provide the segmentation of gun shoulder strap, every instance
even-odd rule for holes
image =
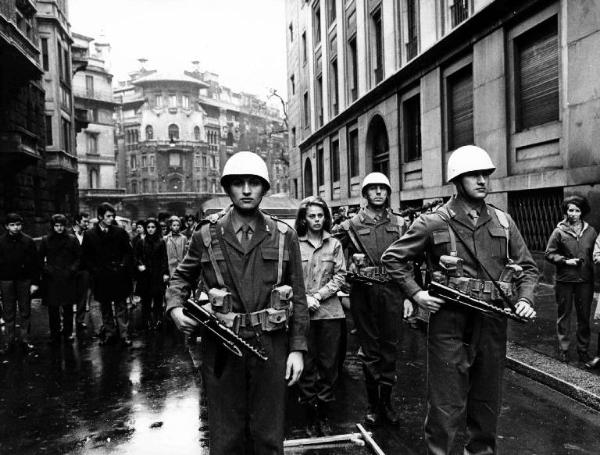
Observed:
[[[210,222],[202,225],[200,229],[202,240],[204,245],[207,250],[211,264],[214,270],[218,283],[221,288],[226,288],[224,281],[223,276],[215,256],[214,251],[212,247],[212,240],[211,225],[215,223]]]
[[[347,220],[342,223],[342,227],[346,230],[350,239],[354,246],[357,251],[366,255],[372,265],[378,264],[373,259],[368,250],[367,250],[359,239],[355,231],[356,223],[354,223],[352,219]]]
[[[437,213],[448,225],[450,229],[463,245],[465,249],[475,262],[484,272],[492,283],[507,306],[509,308],[514,312],[515,311],[515,307],[506,294],[484,265],[481,262],[477,256],[458,232],[453,223],[448,211],[446,210],[438,209]]]
[[[278,269],[277,280],[276,285],[280,285],[283,277],[283,264],[284,254],[285,240],[286,234],[288,230],[288,225],[282,222],[275,220],[279,234],[278,249]]]
[[[510,259],[509,240],[510,242],[510,226],[507,214],[503,211],[497,208],[492,206],[500,224],[504,230],[506,239],[506,253],[507,259],[511,260]]]

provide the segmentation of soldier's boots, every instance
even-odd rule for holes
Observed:
[[[372,425],[377,423],[380,419],[380,408],[379,389],[378,384],[374,382],[367,379],[366,386],[367,392],[368,406],[367,411],[365,415],[365,422]]]
[[[380,401],[381,415],[389,424],[396,425],[400,422],[400,418],[397,411],[392,403],[392,386],[386,385],[380,385]]]
[[[314,438],[320,436],[319,413],[317,403],[313,402],[307,402],[303,404],[305,415],[306,423],[305,432],[309,438]]]
[[[329,421],[330,407],[329,403],[318,401],[318,422],[319,430],[321,436],[332,436],[333,432],[331,425]]]

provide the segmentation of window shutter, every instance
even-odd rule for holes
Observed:
[[[474,140],[473,125],[473,84],[471,66],[450,77],[448,86],[449,98],[448,102],[449,106],[448,118],[449,130],[449,150],[453,150],[464,145],[472,144]]]
[[[551,23],[545,24],[520,38],[518,44],[518,64],[519,72],[518,103],[520,115],[518,124],[521,130],[553,121],[559,120],[559,80],[558,36],[556,18]]]

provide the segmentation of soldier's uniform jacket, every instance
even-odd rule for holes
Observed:
[[[439,256],[451,254],[451,242],[448,224],[439,213],[421,215],[411,226],[403,237],[390,246],[384,254],[382,260],[389,274],[409,297],[421,290],[414,278],[411,262],[426,252],[428,256],[428,261],[434,269],[439,269]],[[494,208],[486,204],[482,207],[476,226],[472,223],[462,202],[454,197],[443,208],[453,221],[458,232],[495,280],[499,278],[507,262],[507,241],[506,232],[499,219]],[[508,256],[524,269],[521,277],[516,280],[517,299],[526,299],[531,305],[534,300],[534,290],[538,277],[537,267],[518,229],[510,216],[506,214],[509,224]],[[456,239],[457,255],[464,260],[463,269],[465,276],[482,280],[489,280],[488,276],[481,269],[465,248],[461,241]]]
[[[233,311],[237,313],[250,313],[268,308],[273,285],[286,284],[293,287],[292,315],[289,321],[288,338],[290,351],[307,351],[306,336],[309,318],[306,300],[301,258],[297,236],[293,229],[289,228],[285,234],[282,283],[277,283],[279,246],[278,246],[280,231],[275,220],[259,212],[255,231],[251,239],[247,254],[245,252],[232,229],[231,208],[219,220],[203,221],[210,224],[213,251],[227,288],[231,293]],[[176,307],[181,307],[201,278],[206,289],[219,288],[217,277],[211,263],[208,251],[203,242],[201,230],[197,228],[192,237],[187,255],[174,272],[167,291],[167,312]],[[225,247],[233,270],[228,267],[224,254]]]
[[[381,257],[384,252],[392,243],[400,238],[404,233],[406,229],[403,219],[394,215],[389,209],[384,212],[384,216],[378,220],[373,219],[366,208],[362,207],[356,215],[349,220],[344,221],[341,225],[337,226],[334,232],[337,239],[339,239],[347,253],[348,260],[350,261],[354,253],[365,253],[367,258],[372,258],[373,262],[367,265],[374,266],[381,266]],[[358,251],[356,247],[352,241],[348,232],[351,229],[359,243],[359,247],[364,248],[366,251]]]

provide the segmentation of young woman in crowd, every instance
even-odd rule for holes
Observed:
[[[571,313],[574,305],[577,318],[577,328],[576,333],[578,357],[581,362],[590,362],[588,351],[590,340],[590,311],[593,298],[594,276],[593,256],[594,245],[597,235],[597,231],[582,219],[590,210],[588,202],[584,197],[576,196],[565,197],[562,205],[564,217],[558,224],[551,235],[546,248],[545,258],[556,266],[556,277],[555,292],[557,307],[557,331],[561,361],[569,362],[570,330]]]
[[[169,278],[169,272],[165,242],[160,231],[160,225],[156,219],[150,218],[145,221],[145,236],[134,244],[134,258],[138,273],[135,293],[141,297],[143,327],[147,330],[158,329],[162,323],[164,294],[166,289],[166,284]]]
[[[73,342],[73,306],[76,300],[76,280],[80,262],[80,246],[76,237],[66,232],[67,218],[61,214],[56,214],[51,217],[51,233],[41,238],[39,253],[42,266],[42,302],[48,309],[51,338],[51,344],[59,344],[61,337],[68,342]]]
[[[326,435],[331,434],[331,427],[329,423],[330,407],[335,398],[334,390],[338,379],[340,356],[339,349],[345,315],[337,293],[344,282],[345,262],[341,243],[330,234],[332,223],[330,211],[324,200],[319,197],[310,197],[303,200],[298,210],[295,225],[298,236],[302,260],[307,299],[310,315],[310,328],[308,340],[308,351],[305,357],[304,372],[299,383],[300,399],[306,411],[308,424],[306,429],[309,436]]]

